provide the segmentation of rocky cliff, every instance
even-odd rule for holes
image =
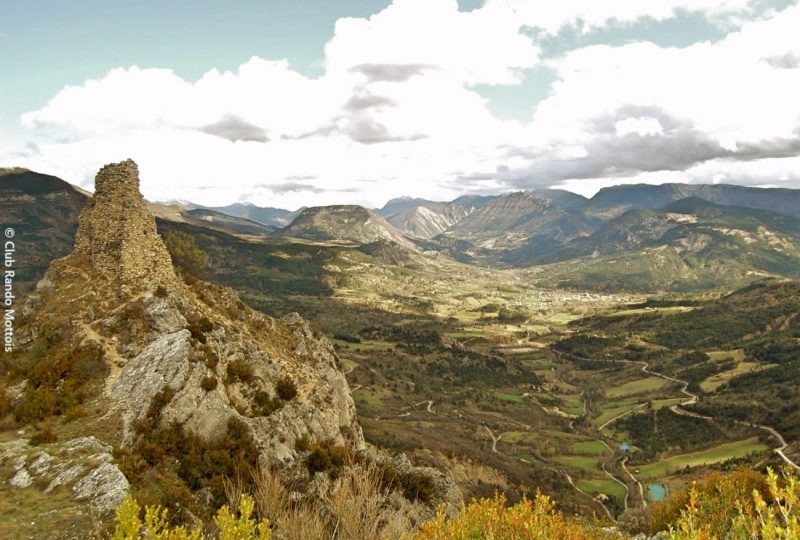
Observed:
[[[213,442],[225,436],[233,422],[255,446],[259,465],[287,469],[297,466],[309,444],[321,443],[362,451],[365,445],[348,385],[331,344],[295,313],[278,320],[246,307],[231,290],[178,276],[138,189],[138,173],[135,163],[128,161],[104,167],[97,175],[95,195],[81,213],[73,254],[54,262],[27,301],[20,333],[21,357],[34,364],[11,396],[16,409],[37,418],[38,409],[30,409],[45,392],[70,409],[52,409],[55,414],[66,414],[76,402],[81,409],[83,435],[94,434],[105,445],[134,448],[145,423],[171,427]],[[58,378],[42,376],[46,363],[63,357]]]
[[[591,228],[572,212],[574,201],[557,190],[547,191],[547,196],[538,192],[520,192],[510,193],[496,198],[455,224],[443,233],[442,237],[468,241],[483,248],[504,250],[520,247],[532,241],[562,242],[588,234]]]
[[[417,206],[391,216],[388,221],[400,230],[414,238],[427,239],[433,238],[467,217],[475,209],[453,203],[440,203],[435,202]]]

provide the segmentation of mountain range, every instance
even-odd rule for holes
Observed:
[[[625,185],[602,189],[590,199],[559,189],[512,192],[495,196],[463,196],[447,203],[410,198],[392,199],[382,209],[371,210],[354,204],[304,208],[295,212],[240,204],[212,209],[186,203],[182,205],[153,203],[148,206],[158,219],[192,226],[194,231],[211,230],[243,238],[259,239],[268,243],[293,239],[357,247],[375,243],[363,252],[376,252],[386,261],[408,261],[412,252],[436,254],[462,262],[505,267],[537,267],[543,284],[565,287],[642,290],[687,290],[742,283],[763,275],[798,276],[800,262],[800,190],[743,187],[731,185]],[[26,252],[21,287],[26,289],[42,274],[49,261],[68,252],[77,224],[77,215],[88,195],[55,177],[17,169],[4,169],[0,178],[0,191],[4,194],[0,215],[4,223],[19,225],[24,239],[30,239],[31,248]]]

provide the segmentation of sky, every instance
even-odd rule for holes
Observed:
[[[627,183],[692,182],[800,188],[800,0],[561,0],[552,3],[539,0],[148,0],[109,2],[105,0],[0,0],[0,166],[19,166],[55,175],[89,190],[101,165],[131,157],[139,163],[142,191],[149,200],[188,201],[213,207],[239,202],[292,209],[309,205],[356,204],[377,208],[398,195],[448,200],[467,193],[488,194],[556,186],[589,196],[604,186]]]

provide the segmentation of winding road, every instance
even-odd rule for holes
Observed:
[[[642,403],[638,404],[629,410],[614,417],[610,419],[602,425],[597,428],[601,431],[609,425],[619,419],[645,406],[649,403]]]
[[[638,488],[643,507],[647,507],[647,501],[644,494],[644,490],[643,485],[629,470],[626,465],[627,464],[628,456],[625,456],[620,464],[623,470]]]
[[[703,415],[681,408],[685,406],[697,404],[700,400],[698,395],[694,394],[688,390],[689,382],[682,380],[649,369],[649,363],[644,361],[601,359],[591,359],[552,349],[558,355],[569,357],[580,361],[636,364],[641,366],[641,371],[649,375],[658,377],[681,385],[680,391],[689,399],[680,403],[669,407],[674,414],[713,421],[715,417]],[[779,442],[779,446],[773,449],[785,463],[796,470],[800,470],[799,466],[784,453],[788,445],[783,436],[773,428],[768,426],[733,420],[737,423],[766,431]],[[643,506],[647,506],[643,485],[630,471],[626,465],[628,459],[627,455],[621,462],[621,467],[638,488]],[[624,416],[647,405],[647,403],[643,403],[609,420],[598,428],[602,430],[615,421]]]
[[[599,505],[604,511],[609,518],[609,519],[613,520],[614,518],[609,509],[600,501],[596,499],[590,494],[584,491],[577,486],[570,475],[564,471],[566,477],[568,482],[575,490],[584,495],[588,497],[593,501]]]
[[[498,453],[497,448],[497,442],[501,439],[502,435],[495,436],[488,426],[486,424],[482,424],[485,429],[489,434],[492,440],[492,452],[497,453]]]

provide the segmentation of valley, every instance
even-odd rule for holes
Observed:
[[[705,302],[714,307],[726,297],[723,289],[662,300],[640,294],[583,292],[545,288],[535,283],[535,272],[518,269],[493,269],[461,264],[444,257],[411,256],[401,264],[389,264],[351,248],[292,241],[280,248],[284,254],[297,249],[296,259],[309,261],[329,249],[319,270],[329,288],[324,296],[290,293],[279,295],[240,283],[238,288],[249,303],[275,315],[296,311],[316,321],[333,342],[344,364],[367,441],[380,447],[405,452],[416,461],[453,469],[466,464],[475,470],[459,482],[467,497],[487,496],[497,489],[517,498],[538,488],[558,495],[560,503],[584,514],[617,517],[628,508],[641,508],[678,491],[712,469],[782,463],[779,438],[761,428],[705,412],[739,377],[752,377],[774,366],[754,361],[743,347],[728,351],[716,345],[702,353],[677,345],[643,341],[651,331],[642,321],[673,318],[696,317]],[[595,347],[592,328],[611,325],[611,337]],[[621,327],[642,324],[641,335],[620,340]],[[773,309],[790,313],[796,306],[777,306]],[[696,354],[688,371],[681,363]],[[781,283],[764,287],[792,287]]]
[[[189,285],[199,278],[231,288],[249,306],[274,318],[298,313],[333,344],[367,443],[378,451],[406,455],[415,465],[448,471],[467,501],[502,493],[513,503],[540,491],[555,497],[566,512],[613,521],[647,509],[713,471],[773,467],[796,468],[800,451],[800,395],[795,381],[800,374],[800,283],[792,279],[797,235],[795,219],[685,199],[665,210],[627,210],[600,226],[546,249],[538,243],[537,254],[564,259],[535,265],[511,265],[502,258],[526,248],[512,242],[485,258],[499,243],[465,244],[443,233],[433,239],[403,234],[378,213],[356,207],[306,208],[284,230],[246,217],[203,209],[151,204],[158,230]],[[70,193],[64,233],[41,247],[39,270],[69,248],[82,196],[49,179],[42,189],[47,193]],[[41,210],[49,207],[35,198],[28,211],[7,214],[7,219],[42,236],[62,226]],[[561,197],[559,210],[534,198],[517,196],[503,203],[574,217],[579,200]],[[492,200],[472,200],[454,215],[477,220],[476,233],[492,230],[479,212],[492,208]],[[406,222],[419,200],[399,209]],[[691,239],[699,235],[713,238],[698,248]],[[24,284],[26,292],[39,277],[34,273]],[[782,250],[768,250],[778,240]],[[524,227],[545,223],[527,220]]]

